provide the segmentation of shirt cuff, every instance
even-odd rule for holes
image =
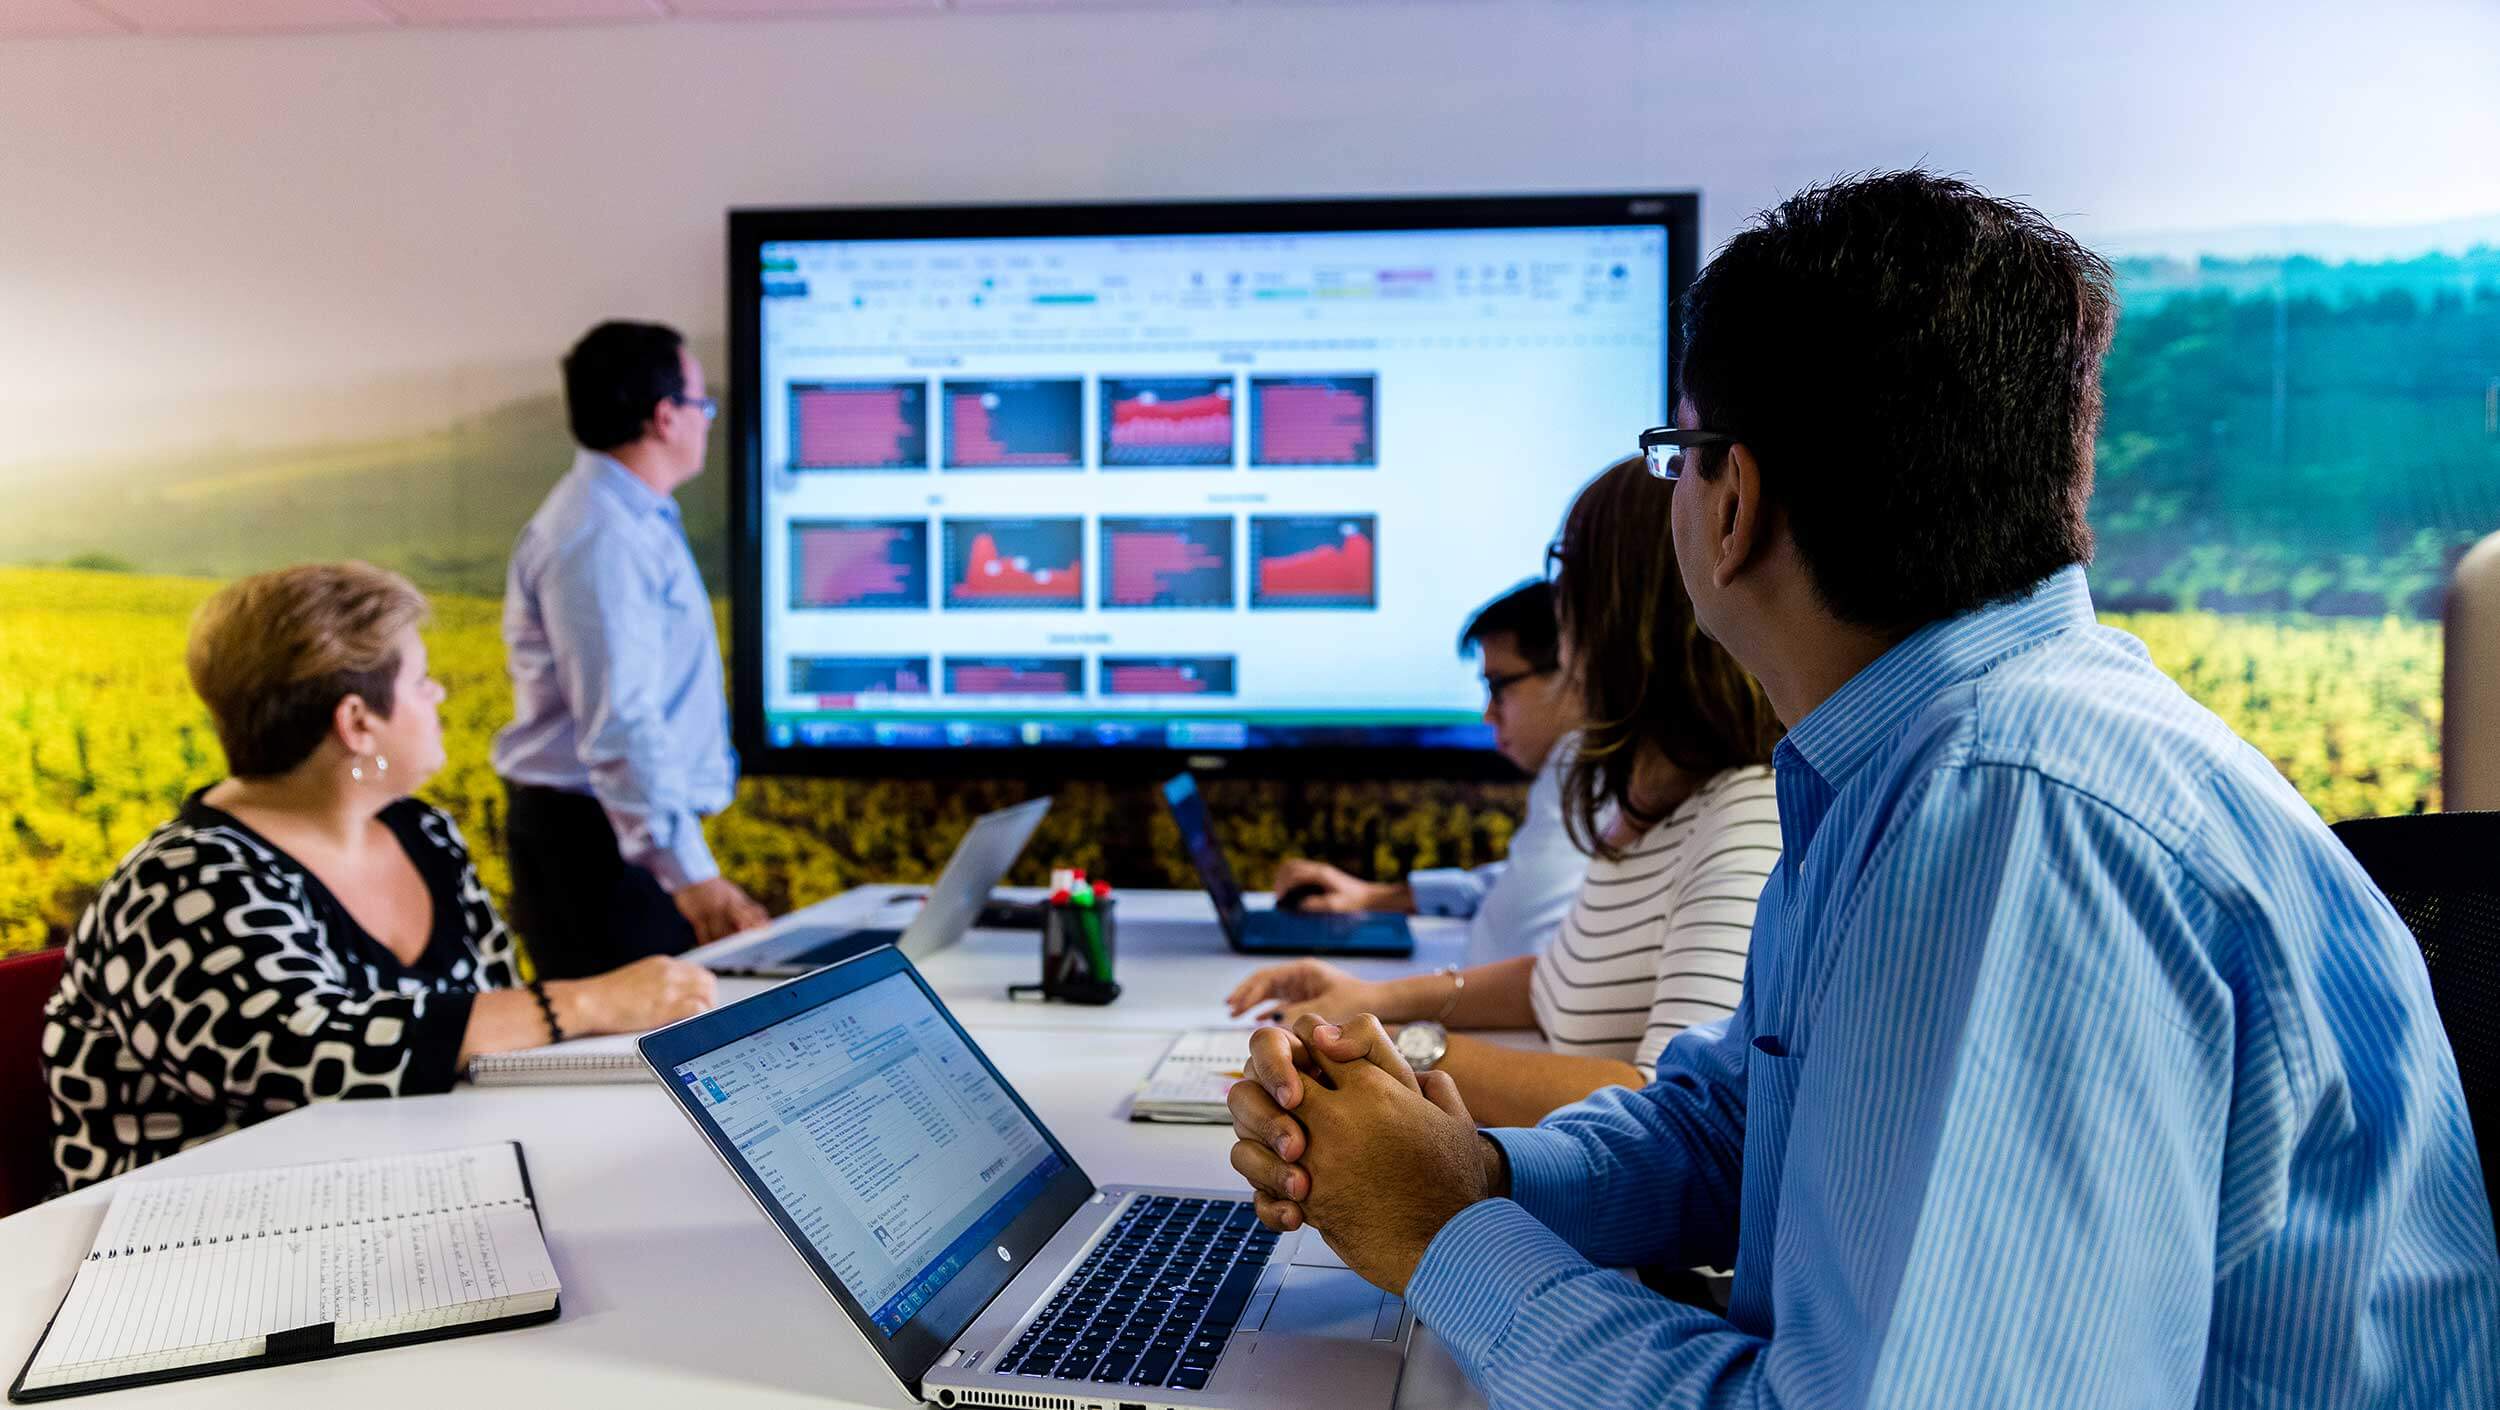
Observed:
[[[1502,1148],[1509,1173],[1509,1199],[1568,1243],[1583,1243],[1593,1236],[1587,1194],[1591,1176],[1588,1160],[1579,1142],[1560,1132],[1537,1128],[1502,1128],[1484,1132]]]
[[[665,891],[673,895],[682,888],[710,880],[721,874],[706,842],[699,817],[690,813],[683,816],[669,845],[655,850],[643,859],[641,864],[653,875]]]
[[[1480,890],[1470,872],[1455,867],[1411,871],[1406,879],[1418,913],[1433,916],[1464,917],[1473,915],[1479,904]]]
[[[1480,1376],[1519,1311],[1541,1290],[1570,1275],[1594,1266],[1519,1204],[1509,1199],[1489,1199],[1470,1206],[1448,1222],[1428,1245],[1405,1292],[1409,1305],[1447,1344],[1471,1377]]]
[[[408,1056],[397,1094],[404,1096],[430,1095],[450,1092],[462,1074],[459,1056],[473,1012],[475,992],[457,990],[424,995],[422,1015],[410,1022],[407,1032]]]

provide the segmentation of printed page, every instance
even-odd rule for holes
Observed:
[[[1181,1035],[1161,1059],[1132,1104],[1133,1114],[1152,1120],[1185,1116],[1211,1120],[1226,1117],[1227,1091],[1244,1076],[1251,1026],[1192,1030]]]

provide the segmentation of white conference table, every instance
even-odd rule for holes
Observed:
[[[136,1174],[202,1173],[510,1139],[522,1143],[563,1290],[563,1316],[543,1326],[109,1393],[99,1406],[438,1410],[447,1398],[488,1406],[597,1406],[604,1410],[850,1403],[846,1388],[892,1384],[831,1299],[655,1083],[459,1089],[443,1096],[309,1106],[184,1153]],[[1161,1183],[1235,1189],[1228,1128],[1129,1122],[1128,1098],[1179,1029],[1224,1022],[1221,998],[1256,962],[1225,949],[1203,893],[1124,891],[1114,960],[1124,997],[1102,1009],[1005,999],[1004,986],[1038,977],[1035,933],[976,931],[923,965],[923,972],[1007,1078],[1097,1183]],[[1,1220],[0,1233],[0,1381],[14,1377],[63,1296],[118,1181],[110,1181]],[[1397,1400],[1402,1408],[1482,1405],[1440,1341],[1419,1328]],[[1352,963],[1351,969],[1384,975],[1455,961],[1464,932],[1458,923],[1421,920],[1413,961]],[[763,981],[724,980],[723,1001],[765,988]],[[774,927],[809,922],[813,906]]]

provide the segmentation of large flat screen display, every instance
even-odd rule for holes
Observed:
[[[737,726],[750,766],[762,772],[1034,771],[1140,776],[1184,759],[1274,773],[1353,765],[1369,772],[1467,774],[1492,765],[1480,681],[1453,643],[1473,607],[1535,573],[1573,490],[1668,413],[1673,302],[1696,262],[1694,196],[1622,196],[733,212],[730,223]]]

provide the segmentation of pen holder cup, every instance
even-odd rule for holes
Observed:
[[[1107,1004],[1119,995],[1119,987],[1112,979],[1116,923],[1115,900],[1089,906],[1052,904],[1046,908],[1042,933],[1042,993],[1045,998],[1085,1004]]]

